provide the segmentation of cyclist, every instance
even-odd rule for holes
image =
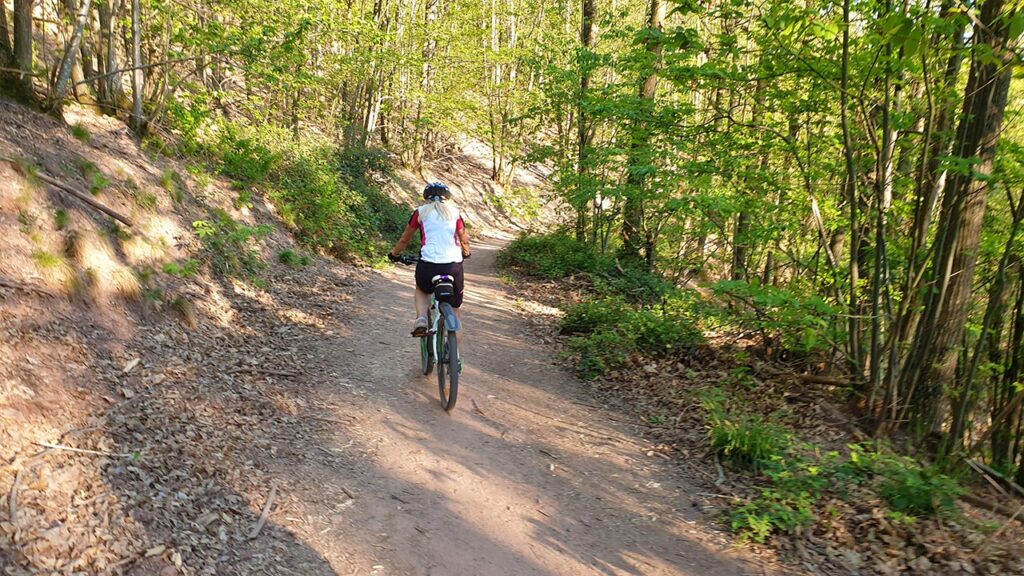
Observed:
[[[471,255],[469,240],[459,209],[450,199],[452,195],[447,185],[439,182],[431,182],[423,189],[423,198],[428,202],[414,211],[401,237],[387,257],[392,261],[398,260],[400,254],[408,245],[416,231],[420,232],[422,245],[420,257],[415,273],[415,302],[416,318],[412,335],[418,337],[426,335],[428,328],[427,312],[430,306],[430,296],[434,289],[432,279],[438,275],[451,275],[454,279],[455,296],[450,303],[458,315],[463,299],[464,281],[463,260]],[[456,336],[461,336],[461,330]]]

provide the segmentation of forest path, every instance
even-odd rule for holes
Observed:
[[[704,527],[687,494],[694,490],[660,458],[647,455],[649,444],[609,418],[616,415],[578,403],[586,393],[571,375],[556,365],[552,348],[527,336],[528,323],[495,273],[496,243],[482,242],[466,265],[465,367],[457,408],[446,414],[438,403],[436,377],[421,376],[416,342],[410,338],[412,269],[405,268],[374,275],[354,296],[343,333],[328,333],[313,352],[324,364],[309,368],[321,375],[307,380],[312,403],[333,408],[338,417],[323,438],[323,446],[306,448],[307,458],[281,465],[280,474],[289,476],[294,507],[282,522],[330,567],[315,561],[326,573],[455,576],[584,575],[588,574],[707,575],[765,574],[770,572],[729,547],[728,538]]]

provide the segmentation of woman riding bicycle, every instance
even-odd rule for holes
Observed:
[[[463,260],[471,255],[469,242],[462,217],[457,206],[451,202],[451,191],[444,183],[434,182],[427,185],[423,191],[423,196],[428,202],[414,211],[404,232],[388,256],[391,261],[396,261],[412,239],[413,234],[419,229],[422,244],[420,259],[416,266],[415,277],[416,288],[415,297],[416,318],[412,335],[418,337],[426,335],[428,329],[427,312],[430,307],[430,296],[434,290],[432,279],[438,275],[450,275],[454,280],[455,294],[450,303],[457,315],[463,300],[464,281]]]

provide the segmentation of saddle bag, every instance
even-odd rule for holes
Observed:
[[[450,302],[454,299],[455,293],[454,278],[449,275],[439,275],[432,278],[434,290],[433,294],[436,300],[440,302]]]

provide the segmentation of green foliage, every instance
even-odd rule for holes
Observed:
[[[168,194],[172,201],[176,204],[181,204],[184,199],[184,182],[180,174],[175,169],[167,168],[161,175],[161,186]]]
[[[512,242],[499,254],[498,261],[499,266],[515,269],[526,275],[549,279],[558,279],[581,273],[606,273],[614,268],[614,261],[607,257],[599,255],[590,247],[562,233],[545,235],[522,235]]]
[[[154,193],[147,190],[137,190],[133,193],[133,197],[137,205],[141,208],[148,211],[153,211],[157,208],[158,201],[157,197]]]
[[[838,311],[817,295],[801,295],[789,289],[739,281],[721,281],[712,286],[714,293],[726,305],[716,314],[724,323],[733,325],[743,330],[759,332],[772,339],[781,342],[786,349],[807,353],[826,351],[843,335],[836,330]]]
[[[613,296],[585,301],[568,309],[561,323],[561,333],[575,336],[569,339],[569,346],[578,359],[578,367],[582,376],[589,379],[621,366],[634,354],[656,358],[690,350],[704,342],[703,332],[690,320],[683,315],[667,313],[660,309],[640,308],[630,304],[620,297]]]
[[[302,267],[307,266],[310,262],[309,256],[297,252],[291,249],[284,249],[278,255],[278,261],[283,264],[294,267]]]
[[[101,172],[97,170],[91,174],[91,185],[90,190],[93,196],[97,196],[109,187],[112,181],[105,175]]]
[[[71,128],[71,132],[73,137],[78,140],[84,143],[89,143],[91,136],[87,128],[81,124],[75,123]]]
[[[179,262],[169,262],[164,264],[162,269],[165,273],[182,278],[192,277],[199,273],[200,262],[196,259],[187,259]]]
[[[851,449],[850,459],[843,469],[856,479],[872,482],[880,494],[894,510],[910,515],[946,515],[955,510],[956,499],[964,492],[955,479],[943,474],[935,466],[923,466],[911,458],[894,454],[884,450],[856,444]]]
[[[70,216],[66,209],[61,208],[57,208],[55,215],[54,220],[55,229],[59,231],[65,230],[70,222]]]
[[[45,269],[56,269],[66,265],[66,259],[61,256],[52,253],[45,250],[38,250],[32,253],[32,258],[39,267]]]
[[[567,309],[561,323],[560,330],[562,334],[589,334],[602,329],[612,328],[618,325],[624,324],[625,319],[632,313],[632,309],[623,299],[615,297],[609,297],[584,301]]]
[[[265,267],[265,263],[251,245],[252,241],[266,236],[272,232],[272,228],[266,225],[248,226],[239,223],[223,210],[213,210],[210,219],[193,222],[193,228],[202,242],[204,255],[215,273],[226,275],[246,275],[253,276]]]
[[[720,389],[714,389],[702,395],[701,402],[707,413],[710,426],[710,441],[713,449],[724,458],[740,466],[757,470],[782,460],[793,444],[792,433],[780,425],[766,420],[761,416],[727,410],[726,406],[725,393]]]

